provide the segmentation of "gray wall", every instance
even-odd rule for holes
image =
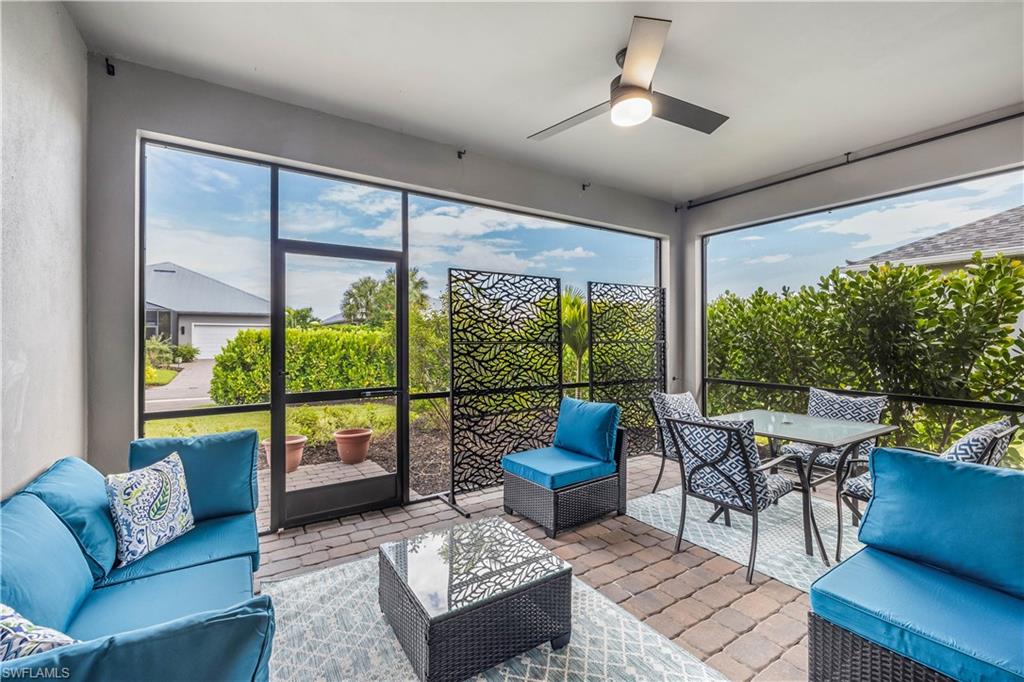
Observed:
[[[85,454],[86,438],[85,330],[83,248],[84,175],[87,103],[85,46],[65,8],[59,3],[4,3],[0,12],[2,27],[2,188],[0,266],[2,369],[2,393],[0,447],[2,495],[8,496],[61,456]]]
[[[89,240],[88,267],[89,348],[103,350],[89,354],[89,461],[108,473],[125,467],[127,442],[136,432],[136,376],[134,339],[136,328],[136,183],[139,132],[155,133],[316,167],[337,170],[460,198],[474,198],[500,206],[527,209],[549,215],[620,227],[660,236],[678,236],[680,221],[671,204],[594,184],[582,192],[583,179],[556,175],[470,153],[459,162],[455,148],[166,72],[118,61],[116,78],[105,76],[102,58],[92,56],[89,65],[90,143],[87,227]],[[665,281],[671,292],[679,289],[678,273],[668,272]],[[665,243],[663,262],[668,264],[678,239]],[[673,355],[668,372],[678,374],[675,364],[682,356]],[[671,345],[674,317],[669,319]]]
[[[680,295],[678,299],[683,360],[683,385],[689,390],[698,391],[703,367],[701,315],[701,237],[733,227],[764,222],[903,191],[908,191],[987,172],[1013,168],[1024,163],[1024,119],[1017,118],[932,142],[692,209],[685,212],[683,244],[673,252],[673,257],[683,258],[686,262],[676,262],[676,269],[682,271]]]

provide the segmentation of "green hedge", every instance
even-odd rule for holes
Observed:
[[[356,326],[292,329],[286,329],[286,358],[287,386],[289,392],[317,391],[394,385],[396,380],[394,349],[386,332]],[[267,402],[270,398],[270,333],[268,329],[240,331],[216,356],[211,385],[211,397],[217,404],[228,405]]]

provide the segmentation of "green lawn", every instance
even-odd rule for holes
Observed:
[[[382,403],[365,403],[361,404],[341,404],[322,406],[303,406],[288,409],[288,429],[290,433],[299,433],[319,442],[328,442],[335,429],[353,427],[371,427],[379,434],[393,432],[395,415],[393,406]],[[145,437],[181,437],[248,429],[257,429],[261,440],[270,435],[270,412],[257,412],[164,419],[150,419],[145,422]],[[425,414],[422,409],[413,411],[412,419],[416,420]]]
[[[152,376],[149,377],[146,383],[147,386],[162,386],[171,382],[177,375],[177,370],[165,368],[153,368],[152,372]]]

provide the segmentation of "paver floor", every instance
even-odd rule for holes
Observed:
[[[674,536],[631,518],[610,516],[553,539],[546,538],[542,529],[529,520],[502,514],[502,489],[497,487],[460,496],[459,501],[475,518],[500,515],[571,563],[575,574],[640,619],[733,680],[804,680],[807,666],[806,633],[807,595],[756,571],[752,586],[744,581],[745,567],[707,550],[684,542],[682,552],[674,553]],[[437,500],[366,513],[279,531],[261,538],[262,565],[256,576],[257,581],[302,573],[373,554],[380,543],[467,521],[461,515]],[[660,458],[645,456],[629,460],[628,494],[631,499],[650,492],[658,473]],[[679,485],[678,468],[670,464],[658,489]],[[817,491],[820,496],[831,499],[829,487]]]

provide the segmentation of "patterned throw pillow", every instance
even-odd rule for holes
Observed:
[[[56,630],[49,628],[35,625],[8,606],[0,603],[0,660],[6,661],[48,651],[65,645],[77,643],[78,641]]]
[[[136,560],[189,531],[195,526],[187,488],[184,468],[178,453],[174,453],[147,467],[126,473],[108,476],[106,488],[117,541],[118,565],[123,566]]]
[[[997,434],[1009,428],[1011,423],[1006,417],[1001,420],[978,427],[962,437],[940,455],[942,458],[966,462],[978,462]],[[1004,438],[1005,443],[1001,442],[996,446],[995,459],[1001,459],[1009,442],[1009,438]]]
[[[829,392],[821,389],[811,388],[809,398],[807,415],[815,417],[844,420],[863,423],[878,423],[882,412],[887,405],[887,396],[877,396],[853,397]],[[876,441],[871,439],[860,444],[857,449],[857,456],[861,458],[867,458]],[[838,455],[834,458],[838,460]]]

